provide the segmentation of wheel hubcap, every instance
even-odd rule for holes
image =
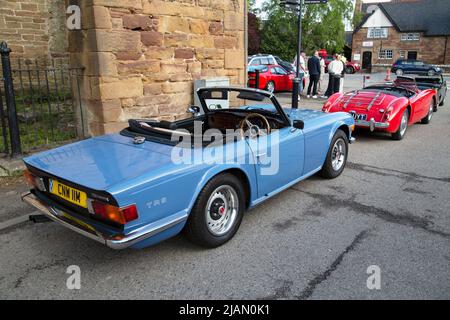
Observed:
[[[233,226],[237,216],[239,208],[239,203],[236,191],[230,186],[226,185],[218,188],[212,193],[207,203],[206,210],[206,221],[208,230],[215,236],[220,236],[226,234]]]
[[[268,91],[272,93],[274,90],[274,84],[273,83],[269,83],[268,86]]]
[[[402,118],[401,123],[401,128],[400,132],[402,136],[405,134],[407,127],[408,117],[406,112],[405,112]]]
[[[346,148],[345,143],[342,139],[338,139],[332,149],[332,166],[334,171],[339,171],[343,166],[345,161],[346,153]]]
[[[434,108],[433,103],[432,105],[431,103],[429,112],[428,117],[429,122],[431,120],[433,116]]]

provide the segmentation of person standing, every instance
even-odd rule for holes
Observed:
[[[299,92],[299,96],[298,100],[300,101],[300,96],[304,89],[303,84],[303,80],[306,76],[307,71],[306,70],[306,55],[304,51],[301,51],[300,58],[300,75]],[[297,56],[296,54],[293,65],[295,66],[295,70],[296,70]]]
[[[318,51],[315,51],[313,57],[309,58],[308,62],[309,80],[310,78],[309,85],[307,91],[307,98],[311,98],[311,90],[312,92],[312,98],[315,99],[317,98],[317,87],[321,72],[321,68],[320,64],[319,55]]]
[[[323,94],[324,86],[323,81],[325,73],[325,69],[326,65],[325,60],[323,57],[320,57],[320,65],[321,69],[320,70],[319,87],[319,91],[322,95]]]
[[[334,94],[334,93],[339,92],[340,82],[340,78],[343,70],[343,66],[342,62],[338,60],[338,55],[335,55],[333,61],[328,65],[329,81],[328,87],[326,92],[323,97],[327,98]]]

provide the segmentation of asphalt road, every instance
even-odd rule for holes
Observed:
[[[430,125],[417,124],[408,129],[407,137],[401,142],[393,141],[381,134],[358,133],[356,144],[351,146],[348,166],[341,177],[331,181],[316,177],[300,183],[247,213],[236,237],[229,244],[214,250],[203,250],[192,245],[180,236],[148,249],[116,252],[54,224],[40,224],[22,223],[0,230],[0,299],[116,299],[361,299],[450,299],[450,102],[435,114]],[[19,202],[20,186],[1,186],[0,226],[24,214],[30,214],[31,210]],[[81,290],[68,290],[66,268],[74,264],[81,268]],[[369,290],[367,286],[367,268],[374,265],[381,269],[381,289]],[[346,88],[358,87],[362,76],[349,76],[346,80]],[[320,108],[320,102],[303,101],[302,105]]]

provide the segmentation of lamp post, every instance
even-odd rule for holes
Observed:
[[[296,76],[293,81],[292,104],[292,109],[298,109],[299,103],[299,94],[300,84],[302,80],[300,74],[300,63],[301,59],[300,55],[302,50],[302,4],[324,4],[328,3],[328,0],[283,0],[279,2],[281,6],[286,8],[287,12],[292,12],[297,14],[298,34],[297,52],[296,67]]]
[[[297,45],[296,66],[296,76],[293,81],[292,102],[292,109],[298,109],[299,102],[298,100],[300,92],[300,84],[302,80],[300,77],[300,64],[301,58],[300,58],[302,38],[302,4],[303,0],[288,0],[286,1],[281,1],[280,5],[284,7],[289,11],[297,14],[298,41]]]

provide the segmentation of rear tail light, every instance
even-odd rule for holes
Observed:
[[[36,186],[35,178],[36,178],[29,170],[25,170],[23,175],[27,183],[30,188],[35,188]]]
[[[41,191],[46,191],[46,188],[43,179],[32,174],[29,170],[25,170],[24,173],[24,177],[29,187],[33,189],[37,189]]]
[[[138,219],[138,214],[137,210],[136,205],[132,205],[124,208],[120,208],[107,204],[95,200],[91,200],[89,211],[93,214],[110,221],[123,225],[134,220]]]
[[[393,111],[393,107],[391,106],[389,106],[385,112],[383,116],[383,122],[387,122],[386,121],[390,120],[390,117]]]

